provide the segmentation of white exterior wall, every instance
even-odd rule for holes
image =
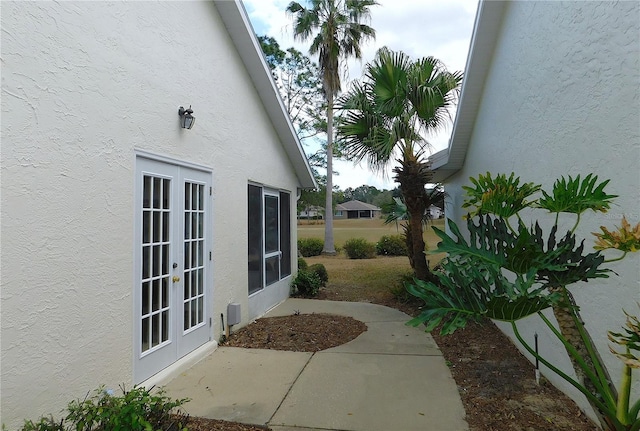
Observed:
[[[12,429],[24,419],[59,412],[68,402],[103,384],[115,389],[119,383],[133,384],[133,235],[135,150],[141,150],[213,168],[213,344],[223,331],[219,320],[229,301],[242,304],[243,323],[289,295],[289,277],[248,301],[247,292],[247,185],[250,180],[291,193],[292,242],[296,244],[295,199],[299,182],[243,65],[212,2],[2,2],[2,183],[1,400],[0,421]],[[179,129],[178,106],[192,105],[197,122],[192,130]],[[291,260],[295,272],[295,246]]]
[[[461,186],[470,184],[468,177],[488,172],[493,174],[514,172],[525,182],[541,183],[547,191],[559,176],[597,174],[600,180],[611,179],[606,191],[619,196],[607,214],[589,212],[583,215],[578,238],[586,238],[587,249],[592,248],[594,237],[589,233],[598,231],[601,224],[610,227],[618,225],[624,213],[631,224],[640,222],[640,5],[636,2],[575,2],[513,2],[508,4],[463,169],[445,184],[450,199],[445,208],[447,217],[464,227],[462,203],[464,198]],[[640,312],[635,303],[640,301],[640,252],[608,266],[620,275],[573,285],[570,289],[581,308],[581,312],[615,382],[619,384],[620,362],[609,353],[606,331],[619,329],[624,323],[622,308],[637,316]],[[519,325],[525,338],[533,344],[534,332],[540,334],[540,353],[566,370],[572,369],[563,347],[551,337],[537,318],[531,318]],[[553,373],[542,372],[588,410],[585,398]],[[636,373],[635,395],[640,397],[640,387]],[[568,215],[565,227],[570,228],[575,219]],[[618,254],[606,252],[611,258]]]

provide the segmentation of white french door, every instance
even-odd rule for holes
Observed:
[[[210,243],[210,189],[211,173],[139,157],[136,162],[136,239],[135,262],[136,277],[134,297],[135,322],[134,351],[134,378],[136,383],[143,381],[203,344],[210,339],[210,302],[211,280]]]

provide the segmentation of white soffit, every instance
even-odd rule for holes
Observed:
[[[493,58],[493,54],[501,27],[502,18],[508,3],[507,1],[481,0],[478,7],[471,40],[458,107],[448,148],[434,154],[428,159],[431,163],[431,168],[435,171],[433,181],[442,182],[462,168],[470,141],[481,100],[487,75]]]
[[[265,59],[246,12],[240,0],[215,0],[214,3],[237,50],[249,74],[277,134],[294,168],[301,187],[309,189],[317,187],[310,165],[287,112],[284,106]]]

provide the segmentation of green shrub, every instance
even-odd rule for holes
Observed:
[[[36,423],[30,420],[26,420],[23,426],[19,431],[66,431],[66,428],[64,424],[64,419],[57,421],[51,416],[40,418]],[[3,425],[3,431],[5,430]]]
[[[308,268],[308,264],[304,258],[298,258],[298,269],[300,270],[304,270]]]
[[[324,244],[323,240],[316,238],[303,238],[298,240],[298,249],[300,253],[303,257],[317,256],[322,254]]]
[[[346,252],[348,257],[352,259],[367,259],[374,258],[376,254],[376,247],[374,243],[370,242],[363,238],[352,238],[345,242],[343,247]]]
[[[408,256],[408,251],[406,241],[403,235],[384,235],[376,244],[376,251],[378,255],[397,256]]]
[[[295,278],[292,282],[291,286],[293,294],[308,297],[312,297],[317,295],[319,290],[322,285],[322,281],[318,275],[314,272],[307,270],[300,270]]]
[[[147,430],[151,429],[156,430],[177,429],[181,430],[185,429],[183,424],[175,422],[179,420],[172,417],[173,410],[190,400],[186,399],[173,400],[166,396],[163,389],[158,390],[156,394],[152,394],[143,387],[135,387],[128,391],[121,387],[122,395],[115,396],[103,390],[97,390],[94,395],[82,401],[73,401],[68,406],[69,414],[66,419],[80,425],[80,430],[105,429]]]
[[[173,400],[165,395],[164,389],[160,389],[154,394],[142,387],[135,387],[128,391],[121,387],[122,395],[116,396],[102,388],[97,389],[92,396],[88,396],[83,399],[70,402],[67,407],[68,413],[66,417],[57,421],[51,416],[41,418],[36,422],[27,419],[20,431],[72,431],[111,430],[145,431],[150,430],[164,431],[169,430],[186,431],[185,425],[188,416],[175,410],[190,399],[179,399]]]
[[[328,274],[326,267],[322,264],[320,263],[319,263],[311,265],[308,269],[309,271],[314,273],[318,276],[322,283],[322,287],[326,286],[327,283],[329,279]]]

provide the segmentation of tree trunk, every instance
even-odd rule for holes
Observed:
[[[409,249],[410,259],[416,278],[426,281],[437,282],[437,278],[430,272],[427,262],[425,251],[425,244],[423,236],[423,219],[426,209],[426,196],[425,187],[430,177],[428,165],[422,163],[415,159],[406,159],[401,161],[401,165],[393,170],[396,174],[395,179],[400,185],[401,192],[409,215],[409,227],[411,234],[411,249]]]
[[[592,373],[597,374],[593,363],[587,349],[587,345],[581,335],[576,322],[583,322],[576,304],[570,292],[564,287],[560,287],[550,290],[562,293],[565,299],[561,304],[553,307],[553,311],[563,337],[576,349],[587,365]],[[569,354],[573,367],[579,382],[590,392],[597,397],[601,398],[598,392],[593,384],[571,355]],[[615,430],[614,426],[600,410],[589,400],[588,400],[598,418],[600,423],[604,430]],[[617,400],[617,390],[607,370],[603,365],[603,370],[610,390]],[[590,335],[582,323],[581,325],[588,342],[593,346],[598,361],[603,364]]]
[[[333,95],[328,91],[327,96],[328,107],[327,105],[327,147],[326,151],[327,159],[327,173],[325,205],[325,234],[323,254],[332,255],[336,254],[334,242],[333,227],[333,202],[332,198],[333,188],[333,182],[332,178],[333,168],[332,169],[333,161]]]
[[[423,228],[422,217],[424,213],[424,205],[420,205],[420,199],[406,198],[405,199],[410,218],[409,221],[411,233],[412,247],[411,251],[415,274],[418,279],[426,281],[431,281],[432,274],[430,273],[425,254],[425,243],[423,237]],[[413,200],[412,204],[408,203]]]

